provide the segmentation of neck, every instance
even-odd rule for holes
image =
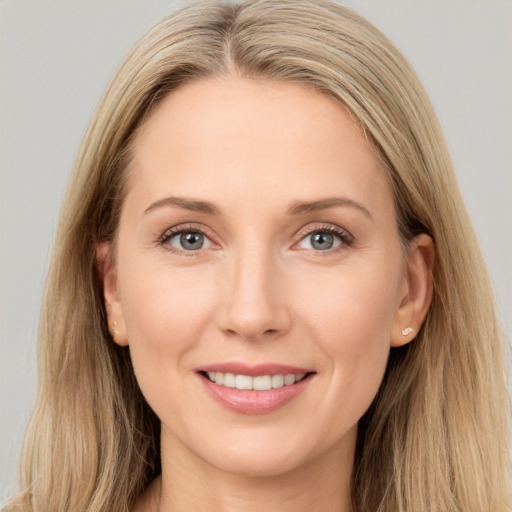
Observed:
[[[214,467],[191,453],[181,445],[171,442],[173,451],[167,450],[166,437],[162,437],[162,475],[150,487],[137,503],[134,512],[184,512],[200,510],[204,512],[252,512],[264,510],[268,512],[294,512],[302,510],[325,510],[340,512],[351,512],[350,483],[355,443],[343,443],[329,451],[289,471],[268,476],[252,476],[229,473]]]

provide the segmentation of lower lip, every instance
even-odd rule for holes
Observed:
[[[206,389],[215,400],[221,404],[237,412],[245,414],[263,414],[272,412],[284,406],[300,394],[309,385],[312,375],[308,375],[302,380],[292,385],[282,387],[269,390],[260,391],[250,390],[240,390],[216,384],[200,374],[200,377]]]

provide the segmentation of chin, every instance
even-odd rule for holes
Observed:
[[[295,457],[290,457],[275,453],[264,456],[260,454],[251,457],[247,456],[238,456],[234,453],[233,456],[224,457],[217,461],[212,461],[214,466],[219,470],[224,472],[243,477],[258,477],[262,478],[269,477],[274,477],[288,473],[297,469],[306,462]]]
[[[214,449],[207,452],[197,453],[201,458],[220,471],[246,477],[273,477],[291,472],[314,460],[321,452],[321,447],[309,446],[307,441],[292,440],[289,436],[285,441],[266,438],[262,436],[256,441],[252,435],[252,439],[239,439],[223,447],[221,443],[213,444]]]

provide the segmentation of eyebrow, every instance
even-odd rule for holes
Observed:
[[[145,209],[144,214],[146,214],[155,209],[167,206],[176,206],[188,210],[213,215],[220,215],[220,210],[212,203],[205,201],[187,198],[170,196],[153,202],[149,207]]]
[[[367,208],[358,202],[348,198],[340,197],[331,197],[314,201],[308,202],[297,201],[292,204],[288,210],[288,214],[294,215],[298,215],[339,206],[349,206],[357,209],[371,219],[374,219]]]
[[[372,220],[372,216],[368,209],[358,202],[348,198],[332,197],[308,202],[304,201],[294,201],[286,212],[290,215],[299,215],[339,206],[347,206],[355,208],[362,212]],[[211,202],[181,197],[171,196],[153,202],[144,212],[144,215],[155,209],[167,206],[176,206],[187,210],[194,211],[211,215],[221,215],[220,209]]]

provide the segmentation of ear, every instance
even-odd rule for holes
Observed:
[[[116,271],[110,252],[111,243],[102,243],[97,245],[96,254],[96,260],[97,266],[103,285],[103,291],[105,307],[107,315],[110,332],[114,342],[121,346],[127,346],[128,342],[121,300],[118,288],[118,283]]]
[[[399,298],[400,302],[394,318],[391,335],[391,346],[398,347],[406,344],[413,340],[420,329],[425,318],[432,300],[433,292],[433,285],[432,274],[434,262],[434,249],[431,237],[425,234],[421,234],[412,239],[409,245],[403,284]]]

